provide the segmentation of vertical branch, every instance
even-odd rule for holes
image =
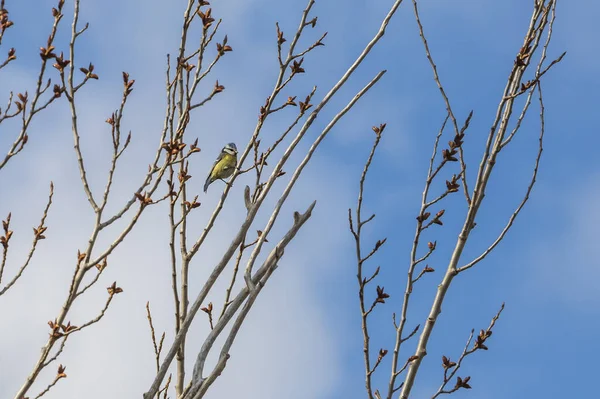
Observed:
[[[80,0],[74,0],[74,10],[71,34],[71,39],[69,45],[69,54],[71,66],[68,76],[68,84],[64,83],[64,72],[61,74],[63,78],[63,84],[67,89],[67,97],[71,111],[72,123],[72,129],[74,144],[74,148],[77,158],[77,162],[80,173],[80,178],[83,185],[83,189],[92,208],[99,218],[99,208],[94,198],[88,182],[86,171],[80,145],[80,135],[79,135],[77,111],[75,100],[75,96],[76,92],[74,82],[75,45],[76,39],[87,29],[87,25],[83,30],[78,31],[79,6]]]
[[[212,41],[220,25],[220,21],[212,28],[213,20],[210,9],[202,11],[202,7],[208,5],[208,2],[188,0],[184,13],[179,48],[177,54],[174,77],[170,78],[170,56],[168,60],[166,85],[167,99],[167,109],[165,119],[165,130],[170,132],[169,142],[163,145],[174,158],[173,164],[169,165],[169,177],[168,184],[170,193],[169,210],[170,237],[169,246],[171,261],[172,288],[175,308],[175,332],[179,332],[188,312],[189,302],[188,284],[189,268],[191,258],[188,254],[187,242],[188,216],[191,211],[201,205],[196,198],[189,202],[186,183],[191,177],[188,173],[189,165],[187,158],[193,153],[201,151],[197,147],[197,139],[190,147],[190,152],[185,156],[181,150],[185,147],[184,140],[186,129],[191,117],[191,111],[212,99],[215,95],[223,90],[222,86],[217,85],[206,99],[196,104],[192,104],[197,87],[200,81],[206,77],[226,51],[231,51],[231,47],[222,48],[207,68],[202,68],[207,47]],[[185,336],[177,349],[177,372],[174,383],[176,395],[181,396],[184,386],[186,373],[185,366]],[[202,25],[202,34],[198,47],[191,55],[187,55],[189,35],[189,30],[194,21],[199,21]],[[189,60],[197,56],[197,65],[190,64]],[[179,181],[179,189],[175,191],[175,181]],[[179,163],[176,177],[174,163]],[[176,235],[179,239],[179,248],[177,249]]]
[[[169,242],[169,250],[171,263],[172,289],[174,302],[175,320],[175,333],[179,331],[182,318],[180,312],[181,308],[181,304],[178,287],[177,268],[178,263],[177,259],[176,244],[176,237],[177,225],[175,221],[176,210],[175,209],[177,199],[171,196],[169,203],[169,222],[170,226],[169,231],[170,235]],[[184,375],[185,371],[180,369],[183,365],[183,354],[179,352],[177,355],[177,379],[175,384],[176,392],[178,396],[181,394],[180,380],[184,379],[179,375]],[[174,179],[174,170],[173,166],[169,166],[169,175],[170,191],[173,191],[172,187]]]
[[[183,160],[180,165],[180,175],[181,193],[180,197],[181,204],[180,211],[182,216],[179,234],[181,263],[180,276],[180,300],[179,304],[180,308],[178,312],[179,320],[177,323],[177,330],[181,328],[181,323],[185,320],[189,303],[188,290],[189,260],[186,256],[187,252],[186,241],[187,220],[186,197],[186,179],[181,177],[187,175]],[[185,336],[181,343],[177,357],[177,365],[176,394],[180,396],[184,388],[185,378]]]
[[[385,240],[377,242],[374,250],[367,256],[363,258],[361,247],[361,233],[364,225],[374,219],[375,213],[364,221],[362,218],[362,209],[364,189],[364,185],[368,171],[381,138],[382,133],[385,128],[385,124],[373,127],[376,137],[360,178],[359,185],[359,191],[356,212],[356,225],[352,220],[351,208],[348,212],[350,230],[354,238],[357,263],[357,277],[359,288],[359,303],[361,315],[361,325],[363,337],[363,352],[365,368],[365,385],[367,393],[369,399],[374,399],[371,378],[373,373],[387,352],[382,349],[375,367],[371,368],[370,355],[370,339],[368,325],[368,316],[377,303],[382,303],[376,300],[367,312],[365,303],[364,292],[366,285],[376,277],[379,271],[379,267],[368,279],[363,276],[363,264],[369,258],[379,249]],[[384,301],[383,297],[380,301]],[[381,292],[383,296],[383,290]]]
[[[419,216],[416,218],[417,224],[410,255],[410,261],[408,269],[406,286],[402,303],[400,323],[395,325],[396,331],[395,343],[392,355],[392,360],[390,378],[386,398],[390,399],[397,388],[395,385],[396,380],[400,373],[406,369],[406,365],[399,370],[399,356],[402,343],[406,341],[416,333],[419,327],[418,325],[408,337],[403,337],[404,330],[407,320],[408,309],[411,295],[413,291],[413,286],[420,277],[425,273],[434,271],[432,268],[426,267],[422,270],[418,277],[414,278],[415,269],[418,264],[432,254],[436,246],[430,246],[427,254],[420,258],[417,258],[417,252],[420,243],[421,235],[424,229],[424,223],[429,216],[426,211],[432,205],[450,193],[458,191],[458,185],[456,182],[456,175],[453,179],[453,185],[448,186],[446,192],[433,201],[429,201],[428,197],[431,186],[435,178],[442,169],[447,163],[445,157],[434,170],[434,163],[438,153],[438,148],[441,137],[444,131],[450,115],[447,114],[437,134],[433,147],[433,151],[430,160],[424,189],[422,195]]]
[[[151,338],[153,345],[155,357],[155,361],[156,369],[158,372],[160,361],[160,355],[165,336],[165,333],[163,333],[159,342],[157,343],[156,335],[154,326],[149,305],[149,302],[146,302],[147,317],[149,324],[151,334]]]

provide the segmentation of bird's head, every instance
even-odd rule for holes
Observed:
[[[236,143],[228,143],[223,149],[222,151],[227,153],[231,155],[236,155],[237,153],[237,148],[235,144]]]

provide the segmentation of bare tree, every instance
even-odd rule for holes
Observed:
[[[320,30],[313,9],[316,0],[308,0],[295,29],[273,21],[276,52],[272,90],[262,104],[257,104],[258,118],[245,146],[240,149],[236,165],[203,229],[192,216],[204,210],[196,193],[198,185],[189,184],[196,155],[200,153],[199,140],[189,129],[190,121],[200,115],[204,106],[226,89],[218,80],[206,92],[204,88],[214,69],[234,50],[207,0],[185,0],[179,44],[166,58],[164,119],[146,175],[137,184],[131,183],[130,195],[122,199],[114,195],[114,182],[133,135],[123,129],[129,99],[135,88],[135,80],[123,71],[121,99],[105,122],[113,145],[104,191],[95,191],[87,172],[91,169],[80,148],[86,128],[78,118],[81,102],[79,94],[100,78],[90,61],[79,61],[79,40],[90,26],[80,21],[80,0],[74,0],[68,43],[56,43],[57,32],[63,28],[65,0],[59,0],[51,11],[52,25],[46,45],[40,49],[40,69],[33,93],[10,93],[7,108],[0,111],[0,124],[17,121],[13,142],[0,162],[0,171],[17,155],[25,156],[33,119],[57,101],[65,101],[70,113],[73,144],[81,186],[94,217],[85,246],[76,253],[63,304],[49,322],[49,336],[14,398],[42,397],[66,376],[66,368],[59,361],[71,336],[103,320],[115,296],[124,290],[115,281],[107,287],[107,298],[95,311],[90,311],[86,323],[71,324],[72,307],[102,281],[112,253],[123,244],[149,207],[158,208],[168,214],[169,282],[173,300],[175,338],[168,340],[153,318],[149,299],[146,310],[153,347],[156,372],[143,397],[195,399],[204,397],[226,367],[236,338],[261,292],[284,259],[286,249],[312,215],[316,200],[283,220],[280,215],[304,169],[329,132],[387,72],[379,70],[346,105],[336,110],[323,128],[317,128],[313,122],[347,82],[382,37],[403,0],[394,0],[373,36],[339,79],[320,96],[316,85],[299,92],[289,84],[306,73],[304,59],[318,55],[328,33]],[[349,213],[350,228],[355,239],[368,398],[390,398],[401,389],[401,398],[408,398],[444,298],[453,278],[475,265],[497,246],[526,202],[534,184],[542,148],[544,114],[540,79],[562,56],[544,67],[554,19],[555,0],[536,0],[531,22],[502,96],[472,191],[462,146],[472,113],[460,127],[440,80],[421,25],[416,0],[412,3],[429,63],[447,108],[447,116],[436,138],[419,213],[399,323],[394,318],[395,338],[389,383],[383,395],[373,387],[371,378],[389,352],[381,348],[376,359],[372,359],[368,325],[370,313],[390,296],[378,285],[376,298],[370,303],[366,287],[377,278],[379,268],[369,275],[364,270],[365,264],[387,240],[382,239],[365,255],[360,231],[375,215],[365,218],[361,215],[366,175],[386,125],[374,126],[375,142],[361,177],[356,217]],[[536,89],[539,94],[542,126],[534,173],[523,200],[496,241],[482,255],[459,268],[460,255],[472,229],[498,154],[517,133]],[[445,196],[459,191],[461,184],[469,211],[424,329],[405,330],[409,301],[415,282],[434,270],[427,266],[415,271],[436,249],[435,241],[429,243],[427,252],[418,258],[422,232],[442,223],[443,209],[430,219],[430,208],[440,205]],[[247,213],[239,225],[229,226],[233,237],[196,293],[189,289],[190,264],[199,257],[218,220],[226,214],[240,176],[253,183],[245,186],[242,199]],[[4,221],[0,243],[4,247],[0,270],[0,297],[10,290],[22,289],[17,283],[37,254],[38,243],[48,235],[46,220],[53,202],[54,186],[50,181],[50,192],[28,251],[19,263],[8,258],[13,233],[10,212]],[[455,388],[447,388],[467,356],[484,347],[500,312],[477,337],[472,330],[467,345],[456,363],[444,357],[444,380],[434,397],[468,387],[469,378],[458,378]],[[453,162],[457,162],[460,170],[446,181],[446,192],[431,200],[428,193],[435,180]],[[211,326],[200,346],[187,345],[188,333],[194,321]],[[420,332],[417,352],[402,363],[400,355],[401,344]],[[276,135],[263,136],[263,127],[277,113],[288,122]],[[435,168],[439,142],[450,120],[453,138]],[[0,46],[5,33],[12,25],[4,0],[0,0]],[[522,95],[528,98],[510,133],[514,101]],[[524,77],[533,57],[542,52],[531,80]],[[47,382],[40,373],[49,366],[57,366],[56,376]],[[0,69],[16,61],[16,49],[10,49]],[[219,292],[216,283],[219,278],[228,282],[225,292]],[[113,211],[108,211],[108,201],[122,204]],[[285,225],[285,232],[277,235],[272,228]],[[284,182],[282,191],[276,192],[275,182]],[[398,377],[406,371],[405,382],[398,384]],[[223,298],[219,303],[208,301],[217,295]],[[299,156],[299,163],[291,164],[292,155]],[[303,47],[300,39],[308,39],[310,44]],[[307,132],[312,130],[315,134],[311,142]],[[216,356],[214,365],[208,356]]]
[[[391,355],[391,368],[388,385],[381,392],[373,387],[372,377],[388,353],[388,349],[380,349],[376,358],[372,353],[373,346],[369,333],[369,317],[377,306],[386,302],[390,296],[382,286],[377,285],[374,300],[368,300],[365,293],[367,286],[375,281],[380,271],[379,266],[371,273],[365,273],[365,264],[385,244],[386,239],[378,240],[368,253],[363,249],[362,228],[375,218],[374,214],[366,218],[362,214],[365,179],[386,124],[373,128],[376,137],[359,182],[359,196],[354,218],[349,209],[349,225],[356,244],[357,274],[362,325],[366,391],[369,398],[392,398],[398,391],[401,399],[409,398],[421,364],[427,353],[427,347],[447,293],[453,280],[476,265],[495,249],[505,236],[528,200],[535,184],[543,148],[545,125],[541,78],[564,57],[564,53],[546,65],[548,47],[551,41],[556,9],[556,0],[534,1],[530,22],[525,33],[522,47],[518,51],[497,108],[474,180],[470,180],[464,153],[464,141],[473,114],[471,110],[461,127],[453,111],[451,102],[442,84],[426,38],[419,13],[417,0],[412,0],[414,14],[427,58],[446,108],[446,116],[435,138],[419,212],[416,218],[416,228],[408,265],[406,286],[400,310],[399,320],[392,314],[395,338]],[[512,142],[529,110],[534,93],[538,93],[540,124],[538,151],[534,159],[531,178],[520,203],[494,241],[479,256],[461,265],[463,250],[476,224],[477,215],[484,199],[487,187],[501,151]],[[427,264],[421,267],[436,249],[437,241],[428,241],[426,250],[421,250],[423,235],[430,228],[444,225],[442,218],[447,211],[439,207],[447,196],[461,191],[461,184],[467,210],[464,222],[458,233],[456,245],[449,257],[449,263],[440,281],[429,313],[424,322],[407,328],[410,299],[417,282],[435,270]],[[466,357],[479,350],[487,350],[486,341],[492,334],[492,330],[504,307],[503,303],[487,329],[481,331],[474,339],[474,329],[470,334],[464,349],[456,361],[442,356],[443,378],[439,389],[432,393],[432,398],[452,393],[462,388],[470,389],[470,377],[457,376]],[[432,198],[429,193],[440,174],[449,168],[455,162],[459,169],[445,180],[445,188],[440,195]],[[418,337],[418,345],[413,355],[401,357],[402,344],[414,337]],[[451,139],[448,143],[448,147],[439,152],[440,141],[450,120]],[[526,97],[519,115],[515,116],[515,100],[522,96]],[[455,384],[450,384],[456,375]]]
[[[315,202],[303,213],[294,212],[292,225],[287,233],[275,243],[266,258],[257,269],[255,264],[277,219],[299,176],[319,145],[334,126],[383,75],[385,71],[380,72],[341,110],[331,120],[312,143],[300,164],[296,167],[283,192],[278,195],[276,204],[265,226],[259,230],[256,237],[249,236],[249,230],[275,181],[284,175],[283,168],[319,113],[353,73],[383,35],[386,27],[401,3],[396,1],[382,22],[381,27],[359,56],[338,81],[313,108],[316,86],[298,102],[296,94],[280,99],[290,81],[305,71],[303,65],[304,57],[323,44],[327,32],[321,34],[313,44],[303,49],[297,49],[298,41],[306,32],[306,28],[316,26],[317,18],[310,15],[315,0],[309,0],[301,16],[299,25],[286,49],[287,40],[281,27],[276,23],[277,58],[279,71],[271,93],[260,108],[259,117],[254,131],[239,160],[241,166],[251,154],[251,165],[236,170],[225,188],[220,200],[201,235],[192,244],[188,244],[188,214],[199,205],[196,198],[188,199],[186,184],[188,173],[188,164],[181,163],[178,170],[179,188],[174,188],[169,212],[171,237],[170,241],[173,282],[173,295],[176,311],[176,337],[157,370],[157,375],[145,398],[151,398],[165,389],[160,387],[174,359],[177,363],[176,393],[179,398],[202,398],[226,366],[231,347],[254,302],[283,257],[285,248],[310,216]],[[255,177],[254,187],[246,186],[244,196],[247,215],[230,245],[193,302],[190,307],[187,283],[190,262],[200,249],[224,206],[232,185],[240,174],[253,173]],[[207,314],[211,330],[197,354],[191,378],[185,385],[186,334],[199,309]],[[265,122],[271,114],[291,107],[298,107],[298,112],[276,140],[261,148],[261,131]],[[211,303],[205,304],[205,300],[219,278],[235,256],[229,284],[220,311]],[[204,36],[210,41],[219,24],[208,34],[213,21],[209,10],[205,11],[200,3],[197,12],[185,18],[179,59],[184,58],[187,34],[186,28],[198,14],[202,20]],[[275,150],[296,127],[297,132],[280,158],[273,161],[275,165],[267,178],[263,177],[268,161]],[[217,364],[210,371],[206,370],[207,358],[212,349],[219,351]],[[190,79],[184,79],[180,71],[179,83],[174,85],[175,89],[189,92]],[[195,108],[184,100],[170,114],[184,114],[188,108]],[[219,52],[215,61],[228,49],[226,40],[216,48]],[[243,273],[244,283],[234,296],[237,277]],[[222,334],[226,337],[220,348],[214,348],[216,341]],[[245,267],[240,270],[244,253],[250,251]],[[200,57],[205,53],[205,46],[195,52]],[[170,171],[170,185],[174,181],[175,171]],[[188,11],[194,6],[195,1],[188,1]],[[177,230],[179,238],[179,252],[176,248]],[[186,66],[186,70],[191,70],[197,66]],[[157,360],[162,355],[156,351]],[[200,79],[204,76],[195,72]],[[181,282],[178,288],[178,275]]]
[[[401,0],[394,2],[377,32],[349,68],[319,101],[315,99],[316,86],[304,93],[293,93],[287,88],[290,82],[305,71],[303,64],[305,57],[324,44],[327,32],[320,32],[309,47],[299,48],[299,40],[317,25],[317,17],[311,14],[315,0],[309,0],[294,33],[286,38],[283,28],[275,23],[278,73],[271,93],[259,109],[259,118],[245,148],[239,152],[238,166],[226,185],[219,201],[201,234],[192,238],[189,215],[201,207],[197,197],[188,185],[192,155],[199,153],[198,139],[188,135],[187,128],[195,113],[226,88],[217,81],[209,93],[202,93],[199,86],[232,48],[226,35],[220,36],[221,21],[215,18],[207,0],[188,0],[183,17],[180,43],[175,56],[167,55],[166,76],[166,105],[164,121],[156,152],[146,176],[119,210],[111,214],[105,213],[118,163],[131,141],[131,135],[121,131],[127,102],[134,89],[134,80],[124,71],[121,103],[106,121],[112,137],[113,152],[104,192],[98,194],[92,190],[80,144],[82,127],[78,118],[78,92],[99,78],[92,63],[76,61],[78,39],[89,27],[79,22],[80,0],[74,0],[70,38],[65,55],[53,40],[63,18],[64,0],[60,0],[52,12],[54,24],[46,46],[41,49],[42,64],[34,99],[27,108],[28,94],[18,94],[17,109],[11,113],[12,93],[3,121],[23,114],[22,129],[0,168],[22,150],[28,139],[27,132],[32,118],[61,96],[67,101],[71,115],[73,139],[82,188],[95,216],[87,246],[78,251],[71,280],[64,303],[53,320],[49,321],[50,335],[30,373],[14,398],[25,399],[35,382],[47,385],[35,398],[45,395],[66,375],[64,365],[59,365],[54,379],[47,383],[38,381],[41,371],[60,359],[70,336],[100,321],[106,313],[115,295],[124,290],[115,282],[107,288],[108,296],[95,317],[78,326],[69,323],[69,315],[74,303],[99,282],[113,251],[123,243],[146,209],[162,202],[167,206],[169,218],[170,251],[176,335],[172,343],[157,337],[149,303],[147,313],[154,347],[157,374],[144,398],[167,397],[169,387],[174,386],[177,398],[202,398],[226,366],[232,346],[257,297],[283,258],[287,246],[310,217],[316,202],[309,204],[304,212],[294,212],[287,233],[273,238],[271,232],[299,177],[322,141],[336,124],[386,72],[380,71],[341,109],[319,133],[290,174],[283,192],[275,193],[272,189],[275,181],[283,178],[289,160],[321,111],[348,80],[383,35]],[[188,289],[189,266],[222,214],[231,191],[239,175],[254,174],[254,187],[246,186],[243,199],[248,212],[233,240],[198,293],[190,293]],[[186,348],[186,335],[199,310],[207,314],[211,329],[200,348]],[[292,110],[288,126],[272,141],[260,139],[263,126],[272,114]],[[13,286],[27,266],[47,228],[44,223],[52,198],[52,190],[40,224],[36,229],[31,251],[24,264],[2,293]],[[217,279],[227,273],[231,281],[220,306],[205,302]],[[264,226],[253,236],[248,232],[259,222],[256,217],[269,195],[277,200]],[[99,237],[108,234],[107,227],[126,218],[125,227],[104,247],[99,244]],[[2,271],[5,266],[11,233],[10,214],[4,224]],[[48,63],[53,63],[57,75],[43,84]],[[219,353],[216,365],[207,368],[207,357],[212,350]],[[2,2],[3,33],[12,23]],[[186,371],[185,361],[190,355],[196,358],[193,370]],[[51,86],[53,91],[41,107],[38,101]],[[272,160],[275,149],[286,146],[281,156]],[[190,33],[196,26],[201,30],[200,41]],[[15,60],[15,50],[11,49],[5,65]],[[269,254],[257,265],[258,256],[266,249]],[[174,363],[176,368],[174,377],[165,378]],[[216,347],[217,339],[222,336],[225,340]],[[242,266],[242,259],[249,251],[249,255]],[[275,166],[268,169],[267,161]]]
[[[69,337],[100,321],[108,309],[114,296],[123,291],[114,281],[107,289],[107,299],[95,316],[79,326],[70,324],[69,315],[75,302],[97,284],[102,273],[108,265],[108,258],[123,241],[135,226],[145,209],[168,198],[168,194],[156,200],[150,198],[158,189],[162,178],[170,166],[180,161],[172,152],[162,151],[167,131],[167,125],[163,130],[155,157],[146,175],[129,199],[121,199],[124,203],[117,212],[110,214],[105,212],[118,162],[130,143],[131,135],[122,136],[121,125],[128,97],[132,94],[134,82],[127,73],[123,73],[123,87],[122,100],[116,111],[106,120],[112,136],[113,152],[104,193],[94,193],[90,187],[80,144],[80,127],[77,110],[77,96],[80,90],[98,78],[92,63],[76,64],[76,41],[88,28],[87,24],[82,27],[79,23],[79,1],[75,0],[70,39],[67,45],[67,55],[57,50],[56,36],[63,17],[64,0],[59,0],[56,7],[51,9],[53,24],[46,46],[40,49],[41,66],[34,94],[30,106],[28,93],[18,94],[18,100],[13,103],[13,93],[10,94],[8,106],[2,116],[1,122],[20,115],[22,120],[20,131],[1,164],[0,169],[23,150],[29,139],[28,132],[34,117],[49,106],[57,99],[62,97],[67,101],[71,114],[73,141],[83,190],[95,216],[87,246],[78,252],[74,263],[73,274],[64,303],[53,320],[48,321],[50,334],[38,358],[15,398],[24,398],[43,369],[57,361],[65,348]],[[31,249],[10,281],[0,289],[0,296],[12,288],[28,266],[36,251],[38,242],[44,239],[47,228],[45,221],[52,202],[53,186],[50,182],[50,195],[39,225],[35,228]],[[3,259],[1,271],[5,269],[12,233],[9,214],[3,223],[4,235],[1,239],[3,246]],[[98,244],[100,237],[109,234],[106,229],[122,218],[126,218],[125,227],[116,235],[109,239],[112,243],[103,247]],[[67,377],[61,364],[55,377],[36,397],[44,396],[61,378]],[[8,18],[8,13],[2,0],[2,34],[14,24]],[[10,49],[5,65],[16,60],[16,49]],[[56,76],[45,81],[49,63],[56,71]],[[10,107],[17,107],[12,113]]]

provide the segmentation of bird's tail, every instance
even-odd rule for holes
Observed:
[[[204,187],[204,191],[206,194],[209,185],[212,183],[210,176],[208,176],[205,182]]]

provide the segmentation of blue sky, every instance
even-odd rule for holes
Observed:
[[[304,208],[315,198],[319,205],[255,307],[233,350],[230,363],[209,397],[283,398],[365,398],[353,245],[347,226],[347,208],[355,206],[358,178],[373,137],[370,127],[386,121],[388,125],[367,184],[365,212],[379,215],[366,230],[368,240],[389,239],[370,267],[382,265],[380,283],[392,298],[373,315],[375,346],[392,347],[391,311],[399,311],[411,243],[432,142],[444,116],[444,107],[423,52],[410,2],[406,0],[372,54],[317,120],[308,138],[314,138],[333,114],[382,68],[389,72],[330,133],[303,176],[286,211]],[[597,124],[600,56],[596,55],[600,3],[581,0],[559,1],[550,59],[567,50],[567,58],[547,75],[544,84],[547,129],[541,168],[533,195],[510,234],[490,257],[452,283],[412,397],[429,398],[441,382],[440,356],[458,357],[471,329],[485,328],[503,301],[507,305],[489,343],[490,350],[468,358],[459,375],[471,375],[473,389],[454,394],[464,398],[585,398],[593,396],[598,343],[593,337],[598,328],[599,229],[600,175],[596,153],[600,139]],[[26,250],[29,227],[35,225],[51,179],[56,183],[55,205],[49,217],[49,235],[21,284],[0,300],[0,312],[6,325],[22,326],[7,331],[0,357],[0,397],[11,397],[27,374],[47,334],[46,323],[61,305],[77,249],[85,244],[93,219],[78,181],[67,107],[60,103],[34,123],[28,148],[0,174],[0,217],[12,210],[15,227],[15,254]],[[82,38],[79,63],[93,62],[101,79],[82,90],[82,141],[93,187],[102,188],[108,163],[109,133],[103,121],[118,104],[123,69],[137,80],[125,125],[134,132],[128,162],[116,181],[114,208],[127,197],[145,171],[162,127],[165,54],[177,47],[183,1],[83,1],[81,21],[90,21],[90,29]],[[149,210],[136,231],[114,257],[103,284],[117,279],[125,289],[101,324],[73,339],[63,359],[70,377],[55,388],[49,397],[79,397],[100,376],[107,383],[87,397],[134,397],[147,388],[152,376],[152,355],[143,306],[150,300],[157,324],[172,338],[172,316],[166,246],[165,209]],[[425,0],[420,3],[422,19],[436,63],[458,119],[475,110],[464,148],[472,171],[479,162],[482,145],[528,21],[532,1],[457,1]],[[250,137],[258,112],[276,77],[274,21],[289,35],[295,29],[305,2],[220,0],[211,4],[234,50],[223,59],[213,74],[227,89],[202,111],[203,123],[193,119],[190,129],[197,129],[202,153],[191,170],[198,185],[222,144],[234,140],[240,147]],[[351,0],[347,2],[317,1],[314,11],[320,22],[304,44],[328,30],[326,45],[304,61],[307,72],[291,88],[295,95],[305,96],[316,83],[319,99],[348,67],[375,32],[392,1]],[[465,252],[465,261],[479,254],[496,237],[526,189],[535,155],[539,122],[535,103],[517,139],[501,156],[478,220],[478,227]],[[33,88],[39,48],[46,39],[50,1],[27,0],[7,3],[15,27],[7,32],[2,49],[17,47],[19,60],[0,73],[0,94]],[[446,202],[445,226],[429,237],[440,245],[430,263],[438,272],[424,277],[413,295],[408,327],[424,322],[465,210],[458,196]],[[232,233],[226,226],[241,219],[241,203],[234,203],[193,274],[201,282],[204,264],[216,259]],[[106,295],[100,289],[73,311],[73,320],[84,320]],[[201,199],[206,210],[198,218],[198,232],[217,200],[217,189]],[[266,127],[265,136],[274,137],[286,121],[282,117]],[[14,130],[1,126],[0,148],[5,149]],[[66,43],[71,3],[60,38]],[[388,377],[381,373],[374,383],[381,388]],[[283,231],[289,222],[284,215],[276,229]],[[205,328],[200,321],[193,331],[199,337]],[[26,286],[39,293],[32,298]],[[106,365],[117,356],[118,364]]]

